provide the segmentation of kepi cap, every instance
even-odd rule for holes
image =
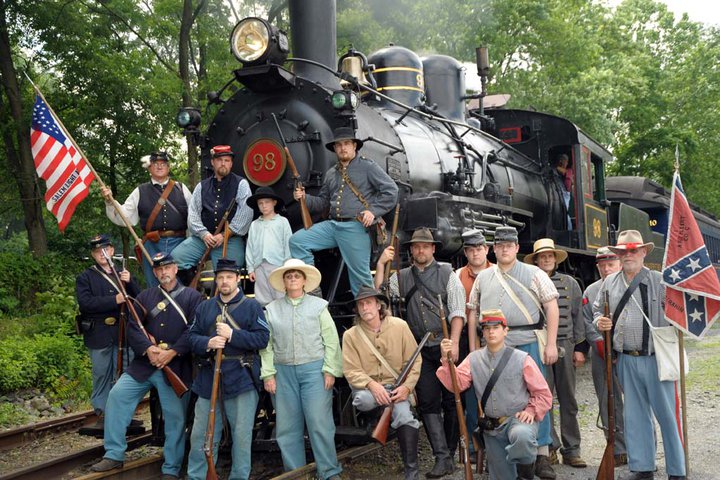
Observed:
[[[596,254],[596,263],[601,263],[599,262],[605,261],[618,260],[619,258],[609,247],[605,246],[597,249]]]
[[[109,236],[106,234],[98,234],[90,239],[89,242],[90,247],[92,250],[108,246],[113,246]]]
[[[485,245],[488,243],[484,235],[484,231],[479,229],[475,229],[462,233],[463,247],[470,246],[476,246]]]
[[[211,149],[211,158],[215,158],[225,156],[229,156],[234,158],[234,153],[229,145],[217,145]]]
[[[481,312],[480,326],[499,325],[507,326],[507,322],[505,317],[502,311],[498,309],[491,310],[485,310]]]
[[[153,268],[164,266],[177,263],[176,262],[170,253],[164,252],[159,252],[152,257],[153,264]]]
[[[518,243],[518,232],[515,227],[507,226],[497,227],[494,234],[494,244],[505,242],[511,242]]]
[[[240,272],[240,268],[234,259],[220,258],[217,263],[217,265],[214,270],[215,274],[225,271],[230,272],[237,274]]]

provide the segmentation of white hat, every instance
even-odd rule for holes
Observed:
[[[297,270],[303,272],[306,278],[305,291],[310,291],[314,290],[320,285],[321,275],[318,269],[311,265],[305,264],[302,260],[296,259],[288,259],[284,264],[271,272],[269,276],[269,283],[274,289],[281,292],[285,292],[285,287],[283,279],[285,272],[292,270]]]

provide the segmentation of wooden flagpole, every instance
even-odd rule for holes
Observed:
[[[92,165],[87,157],[73,138],[60,119],[46,100],[40,90],[32,81],[29,77],[25,74],[33,87],[37,95],[40,96],[47,107],[50,111],[62,130],[65,136],[68,137],[79,153],[84,159],[86,163],[94,175],[101,187],[107,187]],[[142,241],[135,232],[133,227],[123,212],[121,207],[117,201],[113,197],[112,206],[121,218],[137,244],[140,248],[148,262],[152,265],[152,258],[144,246]]]
[[[686,477],[689,476],[689,446],[687,420],[687,413],[686,404],[687,406],[686,391],[685,362],[684,347],[684,334],[681,329],[676,328],[678,339],[679,357],[680,379],[681,409],[682,411],[682,435],[684,454],[686,473]]]

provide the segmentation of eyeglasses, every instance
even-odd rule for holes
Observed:
[[[292,272],[294,273],[288,273],[284,275],[284,279],[303,279],[304,277],[305,276],[301,273],[297,272]]]

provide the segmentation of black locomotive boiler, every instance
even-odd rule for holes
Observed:
[[[287,215],[294,229],[302,228],[299,207],[292,199],[293,180],[281,141],[286,141],[306,189],[312,194],[319,190],[324,174],[337,160],[324,146],[336,127],[352,126],[364,143],[360,154],[378,163],[399,186],[400,218],[400,241],[406,240],[417,226],[431,227],[443,245],[436,258],[458,264],[461,260],[461,232],[481,227],[491,241],[497,226],[512,225],[520,231],[521,253],[530,252],[535,239],[548,236],[571,254],[566,268],[585,284],[595,278],[594,253],[598,247],[608,244],[619,214],[605,198],[604,166],[612,155],[567,120],[543,113],[500,109],[467,111],[463,67],[453,58],[441,55],[420,56],[400,46],[390,46],[367,56],[352,49],[336,58],[335,0],[289,1],[293,56],[288,58],[290,43],[284,33],[261,18],[246,18],[237,24],[231,38],[231,49],[242,65],[219,92],[208,95],[213,116],[201,132],[199,110],[182,110],[177,120],[199,143],[203,167],[210,172],[210,150],[214,145],[229,144],[236,153],[234,172],[246,178],[253,187],[270,184],[288,205]],[[339,252],[329,251],[316,256],[316,265],[323,273],[322,289],[330,303],[341,333],[347,325],[352,298]],[[575,180],[570,203],[566,204],[555,170],[555,159],[562,153],[568,155]],[[335,403],[339,437],[358,423],[349,401],[349,392],[339,391]],[[271,419],[263,412],[255,444],[271,449]],[[647,226],[647,214],[632,208],[632,221]],[[479,73],[487,73],[486,53],[479,49]]]

